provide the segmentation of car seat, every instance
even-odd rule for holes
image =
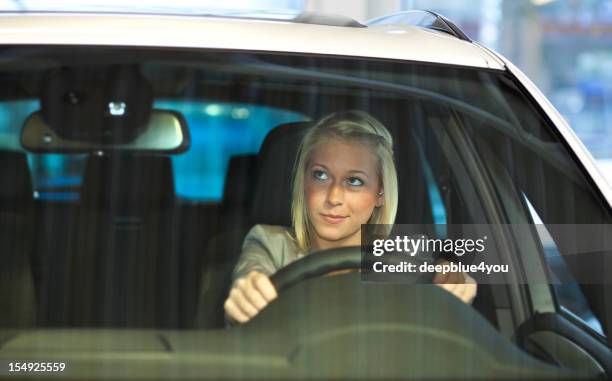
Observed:
[[[200,296],[195,326],[201,328],[212,328],[224,326],[223,304],[231,284],[231,274],[240,254],[243,239],[253,225],[263,224],[291,226],[290,207],[290,194],[293,164],[303,135],[311,123],[307,122],[295,122],[280,125],[271,130],[265,138],[257,158],[256,166],[257,180],[254,190],[250,183],[234,183],[235,188],[253,189],[252,204],[250,211],[243,210],[243,214],[249,214],[247,226],[235,228],[221,233],[212,238],[207,246],[206,257],[203,261],[203,265]],[[238,193],[238,190],[225,192]]]
[[[0,311],[0,328],[13,328],[34,326],[36,319],[36,298],[32,269],[33,231],[33,190],[26,155],[20,152],[2,151],[0,155],[0,175],[3,180],[0,189]]]
[[[81,202],[75,222],[76,226],[66,229],[66,234],[73,235],[65,266],[71,270],[68,274],[69,280],[56,279],[63,282],[63,287],[51,296],[48,324],[54,326],[123,327],[143,328],[148,327],[173,328],[178,325],[181,298],[179,285],[180,267],[173,218],[175,195],[173,174],[170,158],[163,156],[123,154],[93,155],[88,158],[81,188]]]
[[[253,186],[257,180],[257,154],[234,155],[230,158],[224,187],[223,198],[220,207],[220,222],[219,231],[226,231],[247,228],[250,220],[249,215],[244,212],[251,209],[254,196],[253,193]]]

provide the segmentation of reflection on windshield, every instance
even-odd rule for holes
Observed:
[[[465,226],[514,224],[531,228],[535,221],[546,224],[551,237],[530,235],[520,240],[505,230],[495,236],[495,252],[501,260],[516,267],[527,284],[548,279],[548,265],[578,280],[570,294],[559,288],[532,303],[546,299],[549,314],[563,308],[589,322],[598,319],[595,296],[570,262],[576,253],[550,225],[608,224],[610,217],[598,194],[538,108],[505,73],[488,70],[345,58],[214,52],[132,50],[58,47],[31,51],[20,69],[20,48],[7,49],[0,103],[1,165],[5,179],[0,206],[0,240],[6,249],[7,266],[2,266],[1,286],[15,291],[19,298],[0,299],[2,311],[18,311],[5,317],[4,327],[22,327],[50,349],[63,342],[54,337],[51,328],[70,328],[74,340],[66,340],[68,352],[108,334],[101,346],[114,353],[124,345],[135,352],[179,351],[185,346],[204,353],[194,364],[223,362],[243,372],[251,366],[277,369],[281,378],[295,364],[323,364],[305,369],[327,369],[322,355],[346,355],[349,362],[364,354],[371,341],[391,343],[395,354],[413,350],[411,342],[430,347],[413,353],[424,363],[440,348],[454,348],[463,362],[478,358],[486,375],[495,355],[503,359],[519,350],[502,335],[513,336],[515,326],[498,321],[502,308],[520,323],[528,318],[528,306],[514,312],[499,296],[514,292],[505,272],[494,286],[465,271],[446,271],[462,261],[441,255],[431,259],[433,287],[362,282],[356,268],[330,256],[310,267],[299,263],[313,252],[361,245],[362,224],[420,224],[428,227],[423,235],[435,240],[456,242],[467,234]],[[142,75],[141,85],[150,89],[154,107],[184,115],[191,140],[190,149],[183,153],[134,148],[119,152],[113,144],[117,136],[99,134],[106,149],[76,153],[60,148],[49,154],[25,150],[18,138],[25,119],[53,95],[39,93],[50,73],[64,66],[88,69],[93,56],[106,76],[118,58]],[[58,123],[62,116],[52,124],[68,140],[89,127]],[[94,111],[85,114],[98,124],[113,116]],[[78,100],[73,83],[60,76],[58,81]],[[528,357],[523,363],[546,372],[549,368]],[[273,277],[286,268],[291,287]],[[543,258],[553,239],[559,255]],[[357,366],[339,376],[370,374]],[[390,367],[388,376],[406,374],[407,369]],[[117,336],[118,329],[142,329],[131,339],[132,332]],[[108,105],[102,91],[86,93]],[[268,339],[273,342],[271,355],[261,349]],[[580,305],[564,303],[581,292]],[[480,352],[463,350],[465,345],[484,349]],[[127,128],[138,136],[138,125]],[[151,332],[165,332],[151,339]]]

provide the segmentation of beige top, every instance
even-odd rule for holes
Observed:
[[[290,263],[304,256],[298,249],[297,245],[291,233],[291,229],[283,226],[268,225],[258,224],[253,227],[246,236],[243,242],[241,254],[235,267],[232,276],[233,281],[246,275],[252,271],[258,271],[269,276]]]

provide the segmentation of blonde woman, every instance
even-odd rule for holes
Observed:
[[[381,123],[367,113],[359,111],[346,111],[331,114],[323,118],[307,132],[301,143],[294,168],[292,195],[292,227],[261,225],[254,226],[244,240],[241,255],[233,273],[234,284],[224,305],[225,312],[229,321],[243,323],[249,320],[278,296],[269,277],[279,269],[311,252],[340,247],[361,245],[361,224],[394,224],[398,201],[397,176],[393,158],[393,144],[391,135]],[[433,281],[467,303],[472,301],[476,294],[476,283],[462,273],[446,274],[437,274]]]

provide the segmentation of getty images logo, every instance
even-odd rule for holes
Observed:
[[[477,239],[440,239],[428,238],[424,236],[413,237],[409,236],[396,236],[395,239],[375,239],[373,242],[373,249],[372,254],[378,257],[390,252],[399,252],[413,256],[417,255],[420,251],[453,254],[457,256],[461,256],[472,253],[482,253],[485,249],[485,243],[487,236]]]

